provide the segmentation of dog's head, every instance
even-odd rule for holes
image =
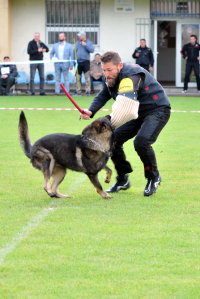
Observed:
[[[106,115],[105,117],[98,118],[85,128],[82,132],[82,136],[87,144],[87,138],[94,140],[95,141],[102,146],[105,150],[110,151],[111,151],[114,145],[114,130],[111,124],[111,119],[110,115]],[[94,148],[92,148],[91,142],[88,142],[88,146],[86,145],[89,148],[94,150]]]

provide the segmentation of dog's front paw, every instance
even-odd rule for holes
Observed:
[[[104,194],[102,197],[105,199],[112,199],[114,198],[107,193],[105,191]]]
[[[108,177],[110,176],[106,176],[105,181],[105,183],[110,183],[111,177],[112,176]]]

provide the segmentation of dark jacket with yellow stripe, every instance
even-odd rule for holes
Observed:
[[[155,108],[155,104],[158,106],[166,106],[170,107],[170,103],[168,98],[164,90],[160,84],[154,78],[150,73],[143,68],[138,65],[128,65],[124,63],[122,68],[119,74],[119,79],[114,88],[109,87],[104,81],[102,89],[97,95],[94,99],[89,108],[89,110],[93,113],[91,117],[93,117],[96,112],[102,107],[106,104],[106,102],[112,98],[115,100],[119,93],[119,89],[121,81],[126,78],[134,79],[134,75],[140,75],[141,79],[138,82],[138,86],[133,86],[133,96],[129,96],[130,92],[124,94],[124,95],[133,99],[134,100],[138,100],[140,104],[139,109],[140,113],[140,109],[145,112],[145,105],[149,111],[151,103]],[[123,94],[123,88],[121,93],[121,89],[119,94]]]

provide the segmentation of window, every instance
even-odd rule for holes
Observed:
[[[59,41],[58,37],[60,32],[64,32],[66,35],[66,41],[72,44],[77,40],[77,33],[82,30],[85,30],[87,38],[93,42],[94,46],[99,47],[99,14],[100,0],[81,0],[77,1],[69,0],[46,0],[46,43],[50,46]]]
[[[199,18],[200,16],[200,2],[199,0],[187,1],[177,2],[170,0],[167,1],[151,0],[151,16],[154,20],[157,17],[163,17],[188,18]]]

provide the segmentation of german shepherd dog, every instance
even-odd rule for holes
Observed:
[[[21,147],[25,154],[31,161],[32,165],[37,169],[41,170],[44,176],[44,189],[50,197],[66,198],[70,196],[59,193],[58,188],[60,184],[63,180],[66,174],[66,170],[69,169],[80,172],[84,172],[88,176],[96,191],[98,193],[104,198],[113,198],[103,190],[98,178],[98,172],[104,169],[106,173],[105,183],[109,183],[111,178],[112,173],[111,169],[106,166],[107,161],[111,155],[114,145],[114,136],[109,114],[94,121],[83,130],[82,135],[75,135],[60,133],[47,135],[38,140],[32,145],[31,142],[28,131],[28,125],[23,110],[20,115],[19,124],[19,138]],[[50,179],[52,176],[52,182],[50,186]]]

